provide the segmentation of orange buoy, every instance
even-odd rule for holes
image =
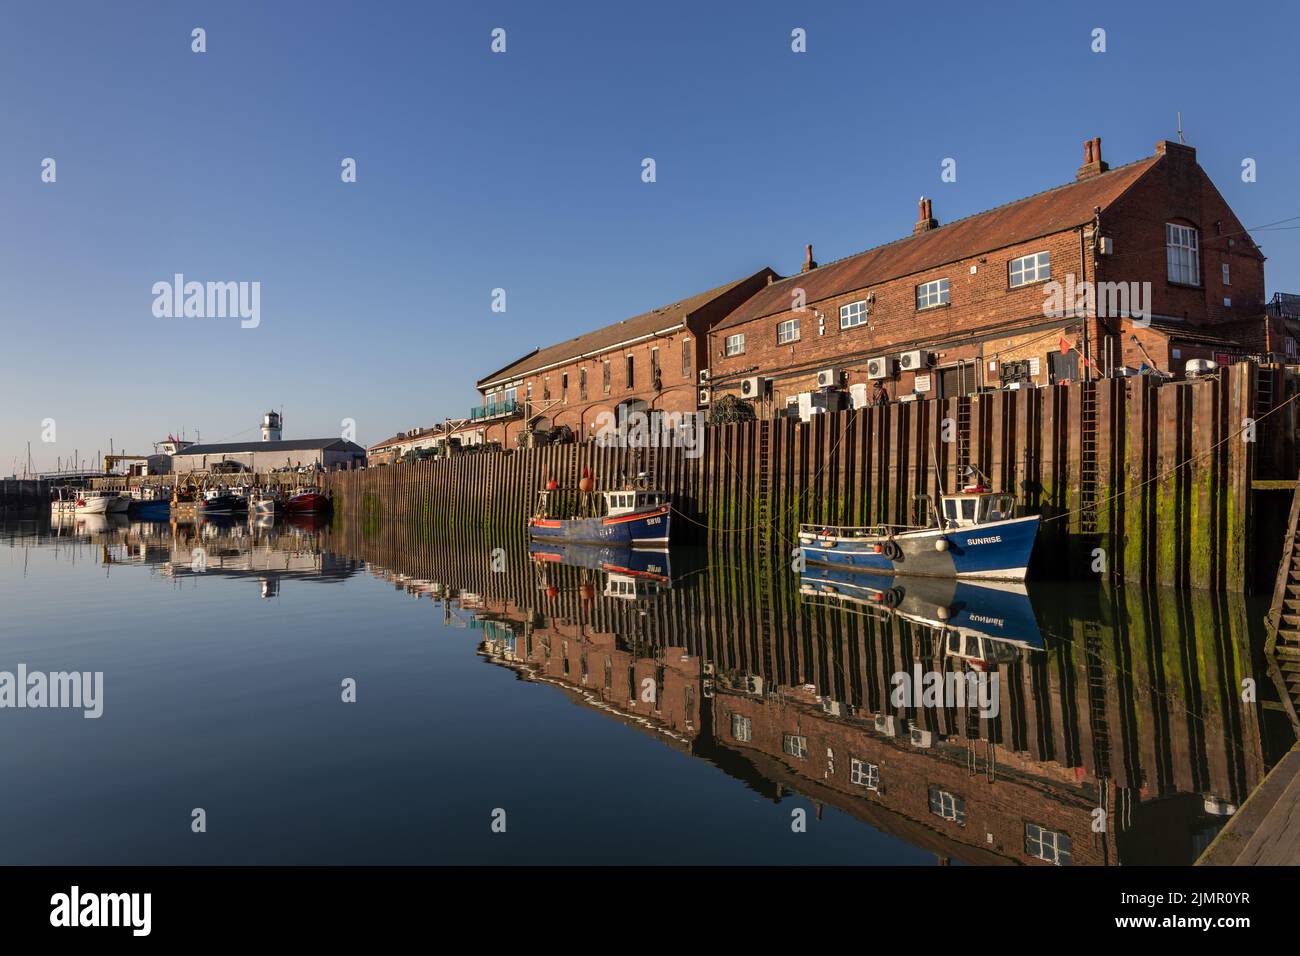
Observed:
[[[591,493],[594,489],[594,480],[588,468],[584,465],[582,477],[579,483],[579,490],[584,493]]]
[[[549,477],[546,483],[546,489],[552,491],[558,489],[558,481],[552,477]]]
[[[549,598],[554,598],[559,594],[558,589],[555,585],[550,585],[547,589],[546,593]]]

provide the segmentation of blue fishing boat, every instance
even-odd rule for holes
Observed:
[[[171,491],[154,485],[135,489],[131,496],[128,513],[130,518],[143,521],[164,521],[169,519],[171,506]]]
[[[562,517],[555,514],[558,488],[552,482],[540,494],[537,512],[529,519],[529,535],[537,540],[625,546],[634,548],[667,546],[670,538],[671,505],[666,494],[660,491],[632,488],[598,492],[582,491],[583,499],[595,514]]]
[[[878,526],[874,527],[847,527],[801,524],[798,535],[801,555],[807,563],[882,573],[1018,581],[1025,579],[1040,520],[1038,515],[1016,516],[1014,496],[990,492],[982,483],[965,487],[961,493],[940,496],[940,507],[936,508],[929,496],[922,496],[933,519],[927,527]]]

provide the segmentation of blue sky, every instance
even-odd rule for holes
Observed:
[[[675,300],[770,265],[783,275],[797,270],[807,241],[823,263],[908,234],[923,192],[945,222],[1070,180],[1094,134],[1112,166],[1150,154],[1157,139],[1174,138],[1176,110],[1202,164],[1248,227],[1300,216],[1294,42],[1300,20],[1293,4],[1128,3],[1075,6],[1040,3],[359,3],[222,0],[117,4],[48,2],[9,5],[0,38],[0,474],[8,474],[30,440],[37,467],[115,446],[137,452],[180,427],[207,440],[252,436],[264,409],[284,406],[286,437],[334,436],[351,417],[363,443],[468,410],[476,378],[537,347]],[[155,318],[151,286],[179,272],[194,280],[261,282],[261,326],[243,330],[234,319]],[[1300,291],[1300,228],[1259,231],[1269,291]],[[358,182],[340,182],[342,158],[357,159]],[[507,53],[489,52],[491,30],[506,28]],[[790,31],[805,28],[809,52],[792,54]],[[191,29],[207,30],[207,53],[191,53]],[[1258,182],[1240,181],[1242,158],[1257,160]],[[57,160],[57,183],[40,182],[43,158]],[[945,157],[957,159],[957,182],[939,182]],[[641,182],[642,158],[656,159],[657,183]],[[491,289],[506,289],[507,312],[491,312]],[[1090,52],[1093,28],[1106,29],[1107,52]],[[57,442],[41,443],[42,419],[55,418]]]

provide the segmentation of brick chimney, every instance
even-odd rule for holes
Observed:
[[[818,263],[813,258],[812,245],[807,243],[806,250],[806,257],[803,265],[801,269],[801,273],[806,273],[818,267]]]
[[[937,220],[933,216],[931,200],[923,196],[919,199],[919,207],[918,220],[914,226],[913,233],[918,234],[937,228],[939,224]]]
[[[1109,168],[1108,164],[1101,159],[1101,137],[1095,137],[1084,142],[1084,161],[1076,173],[1076,180],[1081,181],[1106,172]]]

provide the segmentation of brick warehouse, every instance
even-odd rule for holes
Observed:
[[[850,385],[862,400],[869,381],[879,378],[891,398],[945,398],[1009,384],[1041,386],[1076,380],[1090,367],[1093,375],[1130,374],[1144,366],[1179,375],[1190,359],[1295,351],[1294,330],[1265,314],[1263,255],[1197,162],[1194,148],[1170,142],[1158,142],[1154,155],[1112,170],[1101,158],[1100,138],[1085,142],[1084,161],[1072,183],[945,225],[937,223],[931,201],[923,198],[912,236],[818,267],[809,246],[802,273],[770,283],[710,330],[708,349],[712,396],[728,392],[768,399],[774,412],[827,384]],[[1052,282],[1150,283],[1149,323],[1093,308],[1054,317],[1045,302]]]
[[[616,413],[620,405],[636,411],[696,412],[698,370],[707,366],[707,333],[710,328],[765,285],[776,273],[766,268],[750,276],[552,346],[535,350],[477,382],[484,403],[471,411],[471,420],[484,426],[484,439],[511,448],[528,429],[543,430],[567,426],[580,441],[590,434],[602,412]]]

